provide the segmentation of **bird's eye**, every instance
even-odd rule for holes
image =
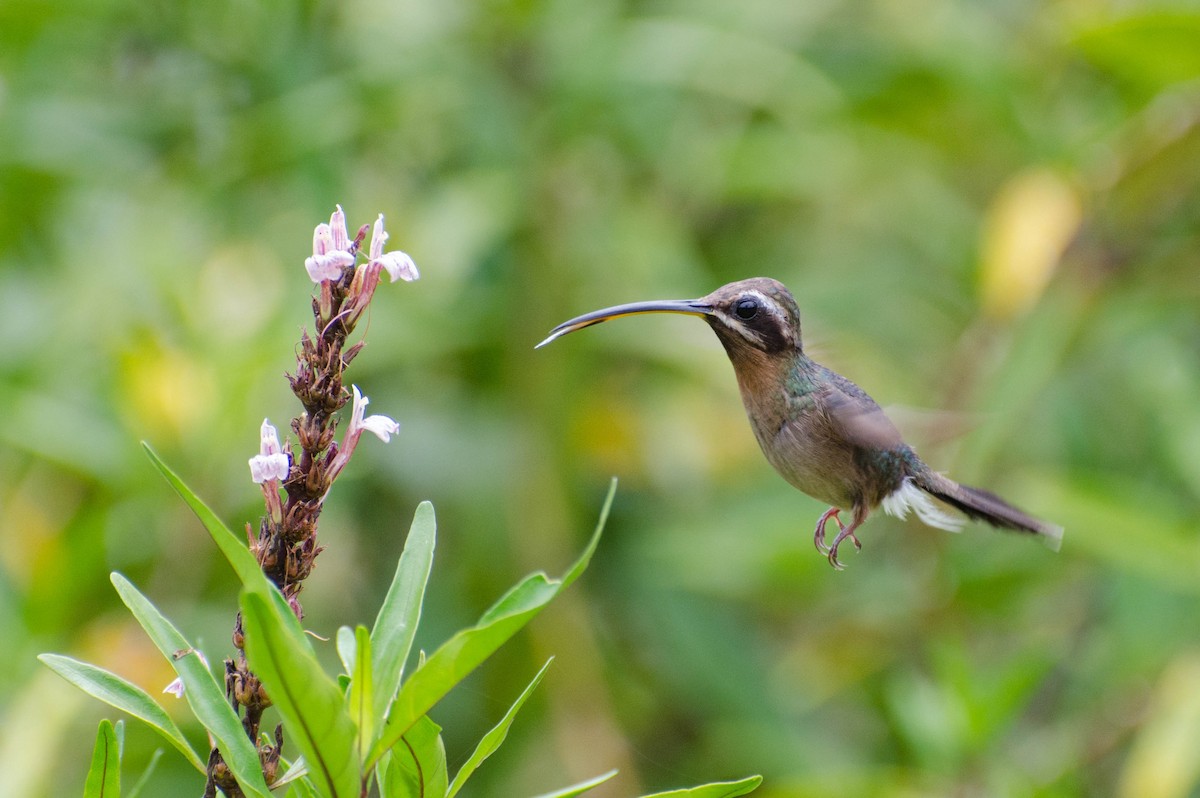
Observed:
[[[735,302],[733,310],[735,315],[740,319],[744,321],[748,321],[756,316],[759,310],[760,305],[757,299],[749,297],[745,297]]]

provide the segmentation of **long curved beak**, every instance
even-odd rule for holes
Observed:
[[[714,308],[702,300],[659,300],[624,304],[591,312],[565,322],[555,327],[547,338],[534,348],[540,348],[560,337],[574,331],[618,317],[646,313],[675,313],[700,316],[711,315]]]

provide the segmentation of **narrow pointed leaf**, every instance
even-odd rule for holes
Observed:
[[[377,725],[382,723],[389,707],[399,688],[405,663],[410,653],[419,620],[425,591],[431,569],[436,540],[436,520],[432,504],[423,501],[417,509],[392,581],[376,619],[371,634],[373,654],[372,664],[374,679],[374,714]]]
[[[399,791],[402,789],[398,782],[393,767],[394,759],[393,752],[389,751],[380,758],[374,769],[374,776],[380,798],[407,798]]]
[[[349,676],[354,672],[355,662],[355,652],[356,644],[355,631],[347,626],[340,626],[335,636],[335,646],[345,674]]]
[[[587,792],[614,777],[618,771],[614,769],[586,781],[548,793],[536,797],[538,798],[573,798]]]
[[[154,465],[190,508],[208,531],[245,586],[249,587],[251,582],[265,580],[258,562],[245,545],[194,492],[187,487],[180,478],[157,454],[149,445],[143,442],[143,448]]]
[[[312,786],[308,782],[301,780],[290,785],[286,794],[287,798],[321,798]]]
[[[355,631],[355,656],[350,686],[346,696],[347,711],[357,727],[356,752],[360,763],[364,758],[374,738],[373,692],[371,662],[371,641],[369,633],[365,626],[359,625]]]
[[[84,798],[120,798],[120,756],[116,733],[112,722],[104,718],[99,725],[91,762],[85,783]]]
[[[374,763],[383,752],[399,742],[402,735],[451,689],[529,621],[555,595],[555,587],[541,575],[526,579],[533,587],[522,592],[535,596],[536,602],[514,613],[502,616],[458,633],[437,650],[406,681],[399,692],[380,735],[367,758],[368,766]]]
[[[160,705],[143,689],[100,667],[58,654],[42,654],[37,658],[53,671],[92,696],[143,721],[156,730],[186,757],[189,762],[201,772],[205,770],[204,763],[193,749],[164,708]]]
[[[307,775],[307,768],[303,757],[298,757],[287,769],[284,774],[278,777],[272,784],[272,789],[275,790],[282,787],[301,780]]]
[[[392,760],[387,772],[387,795],[396,797],[427,798],[446,796],[448,776],[445,754],[439,726],[426,716],[422,716],[405,734],[391,753]]]
[[[569,587],[586,569],[598,545],[600,537],[607,520],[615,495],[617,487],[617,480],[614,476],[610,482],[609,490],[603,503],[597,524],[587,546],[582,554],[562,578],[562,589]]]
[[[125,796],[125,798],[139,798],[157,767],[164,750],[160,748],[155,750],[151,757],[150,761],[133,787]]]
[[[730,782],[713,783],[692,788],[656,793],[643,798],[734,798],[745,795],[755,790],[762,782],[762,776],[755,775],[738,781]]]
[[[499,723],[484,735],[473,753],[458,771],[446,794],[446,798],[453,798],[481,763],[497,750],[504,741],[511,725],[517,713],[539,684],[553,659],[546,662],[506,713]]]
[[[379,738],[367,758],[367,768],[373,765],[384,752],[399,742],[402,735],[452,688],[541,611],[560,591],[582,573],[596,548],[615,490],[614,480],[595,530],[584,552],[568,571],[561,581],[550,580],[543,574],[532,574],[511,590],[487,611],[476,626],[459,632],[436,651],[404,683],[393,703]]]
[[[176,658],[175,653],[193,648],[180,632],[123,576],[114,572],[111,579],[119,595],[159,650],[172,664],[185,686],[184,696],[195,715],[216,740],[225,762],[245,792],[258,798],[267,798],[268,792],[255,747],[247,737],[239,719],[225,698],[223,689],[198,656],[190,654]]]
[[[478,626],[485,626],[512,616],[541,608],[557,594],[562,586],[562,581],[552,579],[541,571],[528,576],[504,594],[481,617]]]
[[[294,634],[302,634],[302,628],[276,586],[264,575],[258,562],[246,546],[189,487],[158,456],[149,445],[143,442],[143,447],[154,465],[195,514],[232,567],[245,589],[270,596],[276,607],[279,617],[284,619],[291,618],[288,622]]]
[[[334,798],[354,798],[360,792],[359,759],[354,750],[356,730],[344,707],[344,698],[338,686],[323,671],[306,639],[294,636],[280,620],[270,599],[254,592],[242,591],[241,603],[246,635],[246,653],[250,666],[262,682],[274,705],[283,717],[291,741],[303,753],[312,779],[323,793]]]

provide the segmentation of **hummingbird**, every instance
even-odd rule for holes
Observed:
[[[647,313],[673,313],[700,316],[713,329],[732,363],[749,423],[766,459],[789,484],[830,507],[816,522],[813,542],[833,567],[840,570],[839,547],[847,538],[861,551],[857,531],[877,507],[902,520],[911,512],[927,525],[958,532],[965,520],[934,502],[934,498],[972,519],[1041,537],[1053,550],[1060,546],[1063,529],[1029,515],[987,490],[962,485],[930,468],[905,441],[877,403],[855,383],[810,358],[803,350],[799,308],[791,292],[777,280],[759,277],[730,283],[699,299],[637,302],[601,309],[571,319],[555,327],[537,349],[570,332],[619,317]],[[834,521],[839,529],[831,544],[826,545],[826,525]],[[839,517],[848,511],[848,523]]]

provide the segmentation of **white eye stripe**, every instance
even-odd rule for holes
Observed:
[[[788,327],[790,323],[782,308],[775,301],[759,291],[750,290],[742,293],[739,297],[739,299],[751,298],[756,299],[759,307],[774,317],[777,322],[784,328]]]
[[[763,340],[761,335],[757,332],[746,327],[745,325],[723,313],[714,314],[724,325],[734,331],[753,344],[761,344]]]
[[[772,316],[782,332],[786,335],[790,329],[791,324],[784,310],[777,302],[761,292],[753,290],[747,290],[737,295],[736,299],[731,303],[730,307],[736,307],[737,302],[744,299],[755,299],[759,307]],[[765,336],[758,331],[748,327],[745,320],[738,319],[734,310],[733,314],[724,313],[713,314],[728,328],[737,332],[740,336],[753,345],[761,347],[765,342]]]
[[[787,326],[788,320],[777,302],[758,291],[751,290],[744,293],[743,296],[753,296],[759,300],[759,305],[783,324]]]

